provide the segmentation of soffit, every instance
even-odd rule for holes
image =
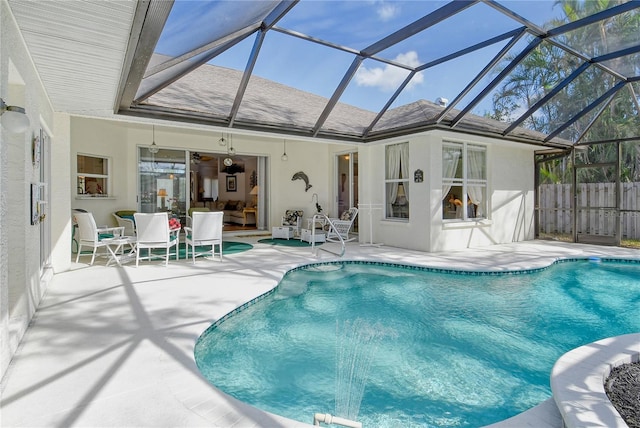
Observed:
[[[122,70],[137,5],[135,1],[81,1],[73,0],[55,1],[41,0],[37,1],[9,0],[9,4],[36,68],[55,111],[82,114],[104,114],[113,113]]]

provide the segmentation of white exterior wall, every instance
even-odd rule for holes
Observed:
[[[437,131],[396,140],[391,143],[409,141],[410,161],[410,184],[409,221],[397,220],[385,220],[383,210],[379,214],[378,220],[374,222],[374,241],[387,245],[432,252],[478,247],[534,239],[534,177],[533,146],[507,144],[503,141]],[[488,219],[478,222],[442,221],[442,144],[444,140],[477,143],[487,145]],[[369,176],[363,176],[362,187],[373,186],[367,193],[375,203],[384,204],[385,143],[361,149],[361,160],[367,159],[366,170]],[[369,238],[367,216],[362,216],[360,233]],[[416,184],[412,176],[417,169],[424,171],[424,181]]]
[[[487,186],[488,212],[487,219],[479,222],[471,221],[466,222],[452,221],[446,222],[442,220],[441,206],[442,197],[442,172],[441,157],[442,143],[434,148],[434,156],[438,156],[437,166],[434,164],[434,175],[436,168],[438,184],[432,188],[433,224],[432,247],[431,251],[440,251],[479,247],[534,239],[534,147],[522,145],[508,145],[501,141],[484,138],[463,138],[443,135],[442,140],[473,142],[487,145]]]
[[[40,169],[32,163],[32,140],[42,127],[52,130],[53,111],[6,1],[0,1],[0,97],[9,105],[24,107],[30,120],[30,127],[25,133],[11,134],[0,126],[0,374],[4,375],[10,361],[46,289],[46,281],[41,280],[39,255],[40,241],[40,226],[31,226],[30,221],[30,183],[39,181]]]
[[[93,213],[97,224],[116,225],[111,213],[120,209],[137,209],[137,155],[138,147],[151,145],[152,139],[151,125],[75,117],[71,120],[70,175],[66,191],[72,195],[72,208],[81,208]],[[303,209],[306,217],[315,212],[315,204],[312,200],[312,194],[317,193],[321,204],[326,212],[333,212],[334,208],[330,196],[334,180],[332,176],[333,153],[343,151],[349,146],[314,143],[287,139],[287,162],[281,160],[284,144],[282,139],[237,135],[233,135],[233,144],[237,155],[266,156],[270,161],[269,174],[267,178],[268,204],[270,227],[279,225],[286,209]],[[76,157],[78,153],[110,158],[112,197],[104,198],[76,197]],[[155,143],[163,148],[225,154],[227,149],[218,145],[219,132],[155,125]],[[299,171],[305,171],[313,187],[305,192],[305,185],[301,180],[291,181],[292,176]]]

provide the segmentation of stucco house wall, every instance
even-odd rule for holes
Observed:
[[[47,275],[40,275],[40,225],[30,225],[30,183],[39,181],[41,164],[32,163],[32,141],[41,128],[53,129],[53,110],[27,51],[24,42],[6,2],[0,2],[0,97],[9,105],[24,107],[30,122],[30,128],[24,133],[12,134],[0,126],[0,373],[4,374],[12,356],[24,334],[46,289]]]
[[[71,121],[71,145],[69,154],[70,172],[68,191],[72,196],[72,208],[80,208],[92,212],[98,224],[116,225],[111,213],[120,209],[138,209],[137,192],[138,187],[137,168],[138,148],[150,145],[152,141],[151,125],[111,120],[73,117]],[[316,193],[325,211],[332,213],[335,208],[330,197],[334,183],[332,175],[333,154],[348,149],[348,145],[334,144],[322,144],[292,139],[287,139],[287,161],[280,160],[284,147],[284,140],[267,137],[244,135],[233,135],[233,144],[237,155],[265,156],[269,159],[267,182],[269,222],[267,229],[280,224],[282,216],[287,209],[303,209],[308,217],[316,210],[311,196]],[[221,154],[226,154],[226,148],[219,145],[220,132],[215,131],[155,125],[155,143],[163,148]],[[94,155],[109,158],[111,165],[112,197],[106,198],[76,197],[77,154]],[[292,181],[292,176],[299,171],[304,171],[313,187],[306,192],[303,181]]]
[[[363,180],[362,187],[372,186],[368,194],[373,202],[383,207],[385,202],[384,195],[385,145],[403,142],[409,142],[410,162],[410,208],[408,221],[399,219],[384,219],[384,210],[378,211],[378,220],[373,223],[374,241],[388,245],[430,252],[445,251],[534,239],[534,177],[533,146],[509,144],[502,141],[483,137],[468,136],[438,131],[383,143],[360,150],[367,153],[367,170],[370,175]],[[442,141],[477,143],[487,146],[488,218],[482,221],[447,221],[442,218]],[[422,183],[416,183],[413,179],[413,173],[420,168],[426,177]],[[364,215],[361,219],[361,234],[365,233],[368,242],[368,220]]]

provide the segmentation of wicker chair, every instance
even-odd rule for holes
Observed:
[[[135,210],[122,210],[111,213],[115,219],[119,227],[124,227],[124,235],[129,236],[135,236],[135,225],[134,218]]]
[[[339,218],[331,218],[328,220],[334,225],[328,224],[327,237],[326,236],[327,241],[335,242],[340,240],[340,236],[345,243],[356,239],[356,237],[349,238],[349,233],[352,227],[358,213],[358,209],[352,206],[351,208],[343,212]]]

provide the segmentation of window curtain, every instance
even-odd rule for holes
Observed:
[[[386,179],[389,180],[398,179],[400,176],[401,150],[399,143],[394,145],[390,145],[386,147],[386,158],[387,162],[386,169]],[[387,212],[389,216],[394,216],[392,204],[396,203],[399,182],[386,182],[386,190]]]
[[[443,178],[448,179],[455,178],[454,175],[457,169],[461,154],[460,148],[456,147],[448,147],[444,146],[443,149]],[[452,183],[443,184],[442,190],[443,194],[442,199],[446,199],[452,186]]]
[[[409,178],[409,145],[405,143],[400,145],[400,165],[402,174],[402,178]],[[409,202],[410,198],[409,191],[409,185],[407,181],[403,186],[405,194],[406,201]],[[397,185],[396,183],[396,194],[397,192]]]
[[[468,172],[469,178],[473,180],[484,180],[484,176],[485,152],[480,150],[473,150],[469,149],[467,152],[469,169]],[[477,206],[476,216],[480,217],[484,215],[482,206],[483,198],[483,190],[484,186],[470,185],[468,188],[468,195],[472,203]]]

